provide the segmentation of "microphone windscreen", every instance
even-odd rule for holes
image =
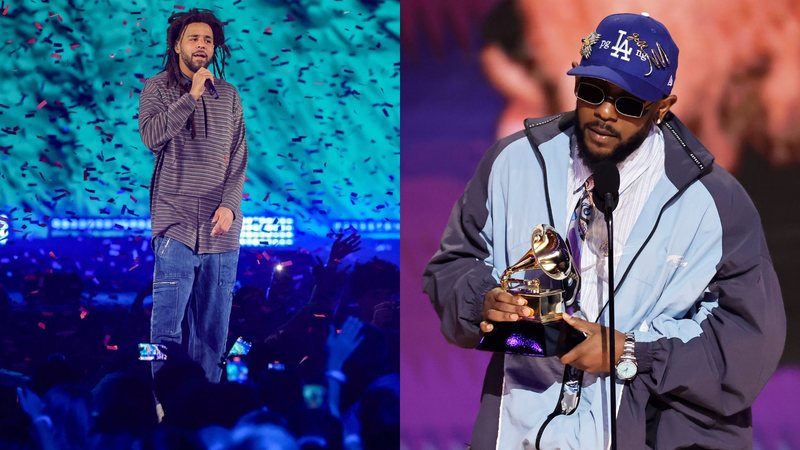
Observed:
[[[619,197],[620,175],[616,163],[610,160],[602,160],[594,166],[593,181],[594,179],[593,199],[599,210],[604,212],[611,211],[616,207]],[[607,194],[611,194],[612,202],[606,204]]]

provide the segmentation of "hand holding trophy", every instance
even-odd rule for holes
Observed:
[[[532,233],[531,247],[519,261],[505,269],[500,279],[500,289],[495,288],[487,295],[484,311],[486,321],[480,326],[484,332],[477,348],[481,350],[536,356],[561,356],[584,339],[583,335],[563,321],[562,314],[573,304],[580,286],[580,278],[574,269],[569,248],[552,226],[542,224],[535,227]],[[512,278],[517,272],[540,270],[539,277],[525,278]],[[542,276],[562,283],[560,288],[544,288]]]

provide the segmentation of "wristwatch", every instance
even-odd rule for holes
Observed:
[[[619,362],[616,367],[616,371],[617,379],[627,381],[634,378],[638,371],[638,367],[634,353],[635,347],[635,340],[634,333],[629,332],[625,334],[625,340],[622,354]]]

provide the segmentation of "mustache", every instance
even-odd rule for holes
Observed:
[[[594,129],[606,132],[612,135],[614,137],[619,139],[620,135],[614,128],[610,127],[607,123],[598,121],[586,123],[583,127],[584,131],[589,128],[594,128]]]

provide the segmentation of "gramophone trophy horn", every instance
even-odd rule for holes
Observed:
[[[555,230],[554,228],[548,225],[542,224],[533,229],[531,241],[531,249],[539,266],[544,273],[554,280],[565,280],[564,286],[567,305],[571,305],[580,287],[580,276],[575,270],[572,261],[572,256],[568,245]]]
[[[533,316],[524,317],[515,322],[493,322],[493,332],[483,334],[477,349],[535,356],[552,356],[564,354],[584,339],[583,334],[575,330],[563,321],[562,314],[567,306],[572,304],[580,284],[580,278],[574,269],[571,253],[566,243],[551,225],[542,224],[534,228],[531,239],[531,247],[519,261],[505,269],[500,278],[501,288],[510,293],[524,298],[527,302],[527,306],[533,310]],[[537,270],[552,280],[561,281],[562,289],[542,288],[542,278],[513,278],[516,273]]]
[[[513,265],[506,268],[501,277],[500,281],[502,289],[508,291],[513,282],[515,284],[524,284],[529,280],[511,278],[512,275],[518,272],[521,272],[539,268],[539,266],[533,249],[529,249],[523,257]]]
[[[531,241],[531,251],[542,271],[555,280],[561,280],[568,277],[573,273],[572,260],[568,247],[565,242],[551,226],[547,225],[538,225],[533,231]]]

